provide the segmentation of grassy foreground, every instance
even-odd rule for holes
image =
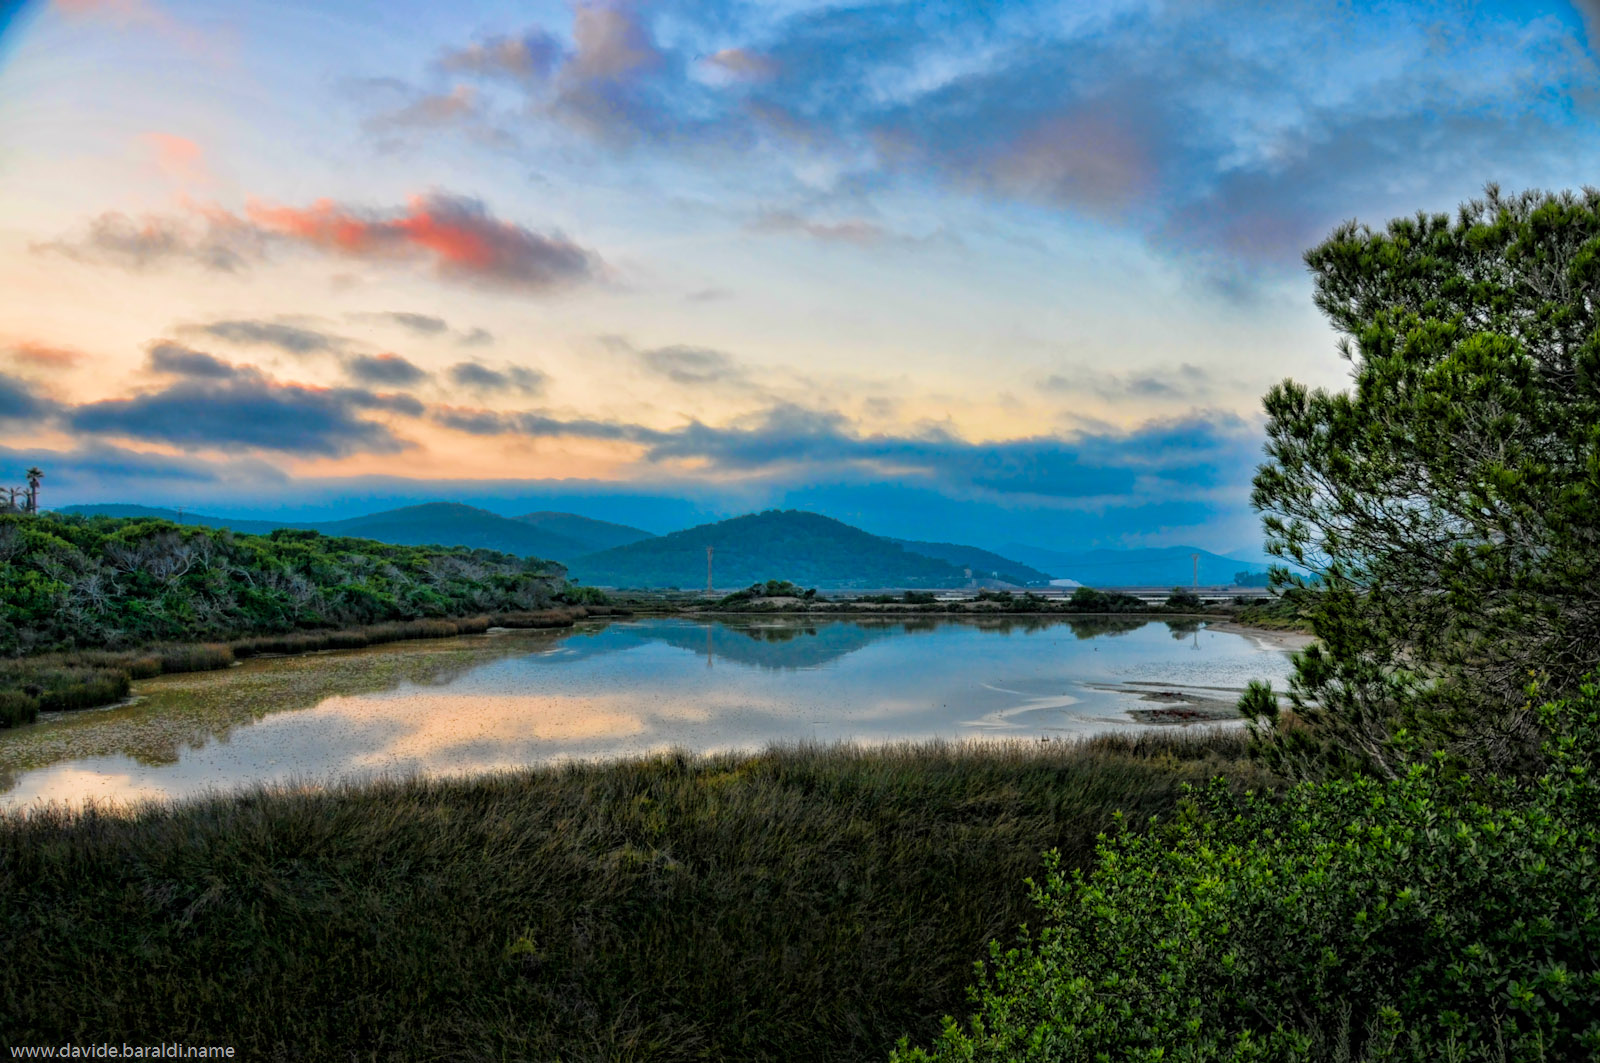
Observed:
[[[1067,865],[1086,864],[1117,809],[1138,820],[1173,810],[1182,785],[1219,774],[1257,784],[1240,735],[1165,733],[1038,745],[789,748],[754,756],[666,757],[607,765],[579,765],[460,780],[395,782],[325,791],[270,790],[188,804],[148,806],[131,815],[53,812],[0,819],[0,1042],[18,1045],[141,1038],[235,1045],[245,1059],[749,1059],[883,1059],[900,1035],[931,1039],[942,1015],[967,1011],[965,989],[989,939],[1010,940],[1033,912],[1022,880],[1042,868],[1041,853],[1059,848]]]

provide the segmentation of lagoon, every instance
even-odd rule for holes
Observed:
[[[265,784],[313,784],[378,775],[476,773],[570,760],[635,756],[673,749],[701,752],[757,750],[775,743],[990,739],[1052,740],[1126,728],[1185,725],[1226,710],[1250,678],[1269,679],[1281,687],[1290,670],[1289,655],[1268,641],[1188,619],[1149,620],[1143,617],[830,619],[771,616],[748,619],[653,618],[587,622],[565,631],[509,631],[246,662],[226,671],[163,676],[136,683],[131,703],[103,710],[48,715],[35,725],[0,732],[0,807],[189,797]]]

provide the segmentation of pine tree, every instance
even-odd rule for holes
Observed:
[[[1269,460],[1256,475],[1252,502],[1263,514],[1270,552],[1320,575],[1321,585],[1305,595],[1319,645],[1298,657],[1290,691],[1295,719],[1264,729],[1266,751],[1293,775],[1352,768],[1396,775],[1407,761],[1440,749],[1471,764],[1513,770],[1537,743],[1525,688],[1535,679],[1551,697],[1569,693],[1600,660],[1600,213],[1600,192],[1504,196],[1492,185],[1484,199],[1464,204],[1456,217],[1420,214],[1392,221],[1381,232],[1350,222],[1307,254],[1317,305],[1335,326],[1353,377],[1349,391],[1331,392],[1285,381],[1267,394]],[[1258,688],[1241,706],[1266,716],[1268,697]],[[1279,569],[1277,583],[1307,585]]]

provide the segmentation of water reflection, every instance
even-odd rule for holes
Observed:
[[[474,772],[567,758],[632,755],[675,746],[704,751],[757,748],[776,741],[844,739],[871,742],[944,736],[1044,736],[1132,726],[1130,714],[1162,690],[1188,690],[1223,704],[1251,678],[1284,679],[1287,656],[1192,621],[1112,617],[997,617],[972,621],[933,617],[833,621],[760,616],[742,621],[651,619],[587,625],[567,632],[507,633],[252,662],[226,672],[164,677],[136,684],[137,704],[108,711],[76,714],[0,734],[0,803],[174,795],[294,778],[321,779],[373,772]]]

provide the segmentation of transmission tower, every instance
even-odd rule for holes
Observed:
[[[1193,582],[1194,588],[1198,589],[1199,585],[1198,580],[1198,565],[1200,557],[1200,553],[1193,553],[1192,557],[1194,569]]]
[[[708,595],[714,593],[713,588],[712,566],[713,558],[713,547],[707,545],[706,549],[707,567],[707,578],[706,591]]]

